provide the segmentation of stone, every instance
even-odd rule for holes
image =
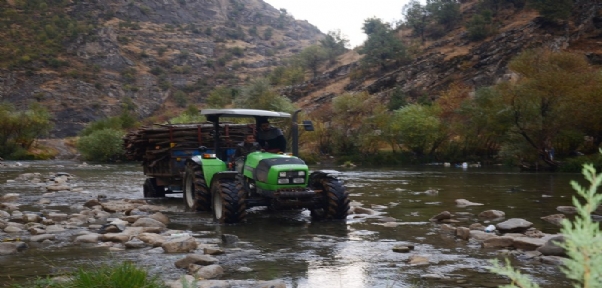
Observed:
[[[401,245],[397,245],[392,248],[393,253],[394,252],[401,253],[409,253],[412,249],[409,247]]]
[[[203,250],[204,254],[209,255],[219,255],[224,254],[224,251],[218,248],[204,248]]]
[[[559,227],[562,226],[561,221],[567,218],[566,217],[564,214],[553,214],[551,215],[546,216],[539,218],[545,221],[553,224]]]
[[[184,258],[179,260],[174,263],[177,268],[185,268],[189,266],[190,264],[205,265],[209,265],[219,263],[218,259],[207,255],[195,254],[189,254]]]
[[[58,222],[66,221],[68,218],[68,214],[64,213],[60,213],[53,212],[49,213],[48,214],[46,217],[53,220],[53,221]]]
[[[67,185],[48,185],[47,187],[46,185],[46,190],[49,191],[69,191],[71,188]]]
[[[19,252],[28,248],[27,244],[26,243],[17,241],[18,242],[0,242],[0,256],[5,255],[10,255],[15,254]]]
[[[543,263],[548,264],[559,266],[563,265],[566,258],[558,256],[541,256],[540,258]]]
[[[184,236],[182,237],[178,237],[174,239],[171,239],[165,242],[161,246],[166,253],[182,253],[194,251],[197,247],[197,243],[193,237],[189,236]]]
[[[474,223],[469,226],[470,231],[471,230],[485,231],[483,230],[486,228],[483,224],[479,223]]]
[[[519,237],[518,237],[512,239],[515,241],[513,242],[513,246],[517,249],[525,250],[526,251],[535,250],[538,248],[542,246],[546,243],[546,240],[542,238]]]
[[[225,245],[235,245],[239,240],[238,236],[230,234],[223,234],[221,238],[222,238],[222,243]]]
[[[456,237],[457,237],[463,240],[469,240],[470,236],[470,229],[465,227],[457,227],[456,230]]]
[[[455,235],[457,230],[456,227],[452,226],[448,224],[442,224],[440,227],[440,228],[442,232],[451,234]]]
[[[577,214],[577,208],[573,206],[559,206],[555,209],[560,212],[566,214],[572,215],[573,214]]]
[[[411,256],[410,256],[408,260],[408,264],[413,265],[425,265],[429,264],[429,259],[427,256],[413,255]]]
[[[7,193],[5,194],[0,196],[0,202],[13,202],[18,200],[19,196],[19,194],[17,193]]]
[[[481,203],[477,203],[469,201],[465,199],[456,199],[455,202],[457,206],[463,206],[461,207],[470,206],[478,206],[485,205]]]
[[[124,246],[129,249],[138,249],[146,247],[147,244],[144,242],[136,238],[132,239],[131,240],[124,243]]]
[[[89,233],[91,234],[87,234],[78,236],[74,239],[74,243],[95,243],[99,242],[100,234],[94,233]]]
[[[148,218],[144,217],[146,218],[141,218],[136,221],[136,222],[131,225],[134,227],[155,227],[166,228],[166,225],[163,223],[157,220],[150,218]]]
[[[101,234],[99,238],[100,241],[105,242],[111,242],[124,243],[130,240],[131,236],[125,233],[109,233],[105,234]]]
[[[487,239],[486,240],[482,242],[482,247],[485,248],[499,248],[512,247],[514,240],[512,237],[507,237],[501,236],[503,237],[494,237]]]
[[[487,210],[480,213],[479,213],[478,217],[491,219],[496,218],[501,218],[505,217],[505,212],[498,210]]]
[[[169,224],[170,222],[169,218],[167,216],[160,212],[157,212],[150,216],[149,218],[156,220],[164,224],[165,225]]]
[[[203,266],[197,269],[196,268],[198,267],[194,266],[193,267],[195,268],[189,270],[197,270],[193,272],[191,271],[191,275],[192,274],[198,278],[206,279],[210,279],[217,278],[223,275],[224,270],[221,266],[217,264],[212,264],[214,265]],[[190,265],[194,265],[196,264],[192,264]]]
[[[56,239],[56,235],[50,234],[42,234],[40,235],[34,235],[31,237],[30,238],[30,242],[42,242],[48,240],[54,240]]]
[[[565,241],[564,236],[558,236],[550,239],[542,246],[536,249],[543,255],[546,256],[559,256],[566,257],[566,250],[558,245],[558,243],[561,243]]]
[[[451,217],[451,213],[448,211],[444,211],[436,215],[429,219],[429,221],[435,222],[440,221],[444,219],[450,219]]]
[[[501,232],[523,232],[525,231],[533,225],[534,224],[526,220],[518,218],[512,218],[500,223],[499,223],[495,225],[497,229]]]
[[[479,241],[483,241],[494,237],[498,237],[496,234],[492,233],[487,233],[483,231],[477,230],[470,230],[470,238],[472,238]]]
[[[162,246],[165,241],[166,243],[166,239],[164,236],[153,233],[144,232],[137,235],[137,238],[146,243],[154,247],[158,247]]]

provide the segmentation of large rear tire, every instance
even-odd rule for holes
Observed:
[[[165,197],[165,187],[163,186],[158,186],[156,183],[156,178],[146,178],[146,179],[143,185],[143,192],[144,198],[161,198]]]
[[[349,206],[350,200],[347,192],[339,180],[322,172],[315,172],[310,175],[309,184],[312,189],[322,191],[321,206],[311,209],[311,217],[316,220],[327,219],[336,219],[341,220],[346,219],[350,207]]]
[[[187,208],[196,211],[210,211],[210,199],[211,195],[205,181],[202,166],[196,163],[188,163],[186,166],[183,183],[183,199]]]
[[[246,219],[246,191],[240,181],[235,181],[234,179],[226,178],[216,180],[216,181],[212,186],[212,204],[214,219],[216,222],[230,224],[242,222]]]

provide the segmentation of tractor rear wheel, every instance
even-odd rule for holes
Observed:
[[[350,207],[349,206],[350,200],[347,192],[339,180],[322,172],[315,172],[310,175],[309,182],[310,188],[322,191],[321,206],[311,209],[311,217],[316,220],[325,219],[346,219]]]
[[[165,187],[163,186],[158,186],[156,183],[156,178],[146,178],[146,179],[143,185],[143,196],[146,198],[160,198],[165,197]]]
[[[240,181],[235,181],[235,179],[224,178],[216,180],[212,187],[212,205],[214,218],[217,222],[230,224],[244,221],[246,217],[246,191]]]
[[[205,180],[202,168],[202,166],[196,163],[188,163],[185,170],[183,188],[183,199],[187,208],[196,211],[210,211],[210,193]]]

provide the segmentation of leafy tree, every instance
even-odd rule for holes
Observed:
[[[234,98],[234,92],[232,88],[221,86],[222,87],[217,87],[210,92],[207,100],[207,104],[209,108],[223,108],[231,104]]]
[[[11,158],[11,155],[16,155],[18,151],[28,149],[36,139],[48,133],[53,126],[50,120],[50,115],[44,107],[36,103],[31,105],[29,109],[22,111],[17,111],[12,104],[6,103],[0,103],[0,156],[4,158]]]
[[[387,107],[390,111],[396,110],[408,104],[407,99],[407,95],[402,91],[400,87],[396,87],[390,94],[390,99],[388,104]]]
[[[567,20],[571,14],[573,7],[573,0],[528,0],[529,5],[539,11],[539,12],[543,18],[549,21],[562,20]]]
[[[479,14],[474,14],[470,21],[467,22],[465,26],[468,32],[468,36],[470,40],[477,41],[482,40],[493,33],[493,28],[491,24],[492,19],[490,10],[486,10]]]
[[[359,151],[360,139],[363,130],[361,126],[365,119],[373,114],[369,102],[369,94],[364,92],[362,93],[346,93],[335,97],[332,101],[332,115],[331,126],[336,128],[331,130],[333,142],[334,153],[346,155],[351,155]]]
[[[446,30],[450,30],[461,19],[460,4],[457,0],[426,0],[426,9],[430,15],[431,15],[437,23],[444,26]]]
[[[177,106],[181,108],[186,107],[187,103],[187,97],[186,93],[180,90],[177,90],[174,94],[174,102],[175,102]]]
[[[306,48],[298,55],[300,62],[306,68],[312,71],[314,77],[318,76],[317,75],[319,66],[325,61],[327,57],[325,49],[317,45],[313,45]]]
[[[325,57],[331,65],[336,63],[336,58],[346,52],[349,40],[342,35],[340,29],[335,31],[329,31],[324,38],[320,40],[320,44],[324,51]]]
[[[394,61],[405,60],[407,56],[405,47],[400,40],[396,38],[393,30],[389,26],[389,25],[378,18],[370,18],[365,20],[362,30],[368,37],[364,45],[358,52],[365,55],[362,59],[361,62],[364,67],[380,66],[381,70],[385,70],[389,61]]]
[[[269,84],[269,81],[265,78],[259,78],[251,81],[251,83],[245,87],[242,88],[240,96],[235,99],[234,106],[241,108],[260,109],[278,111],[294,112],[295,108],[294,104],[287,98],[278,94]]]
[[[442,125],[437,115],[437,108],[433,106],[425,106],[417,104],[412,104],[395,111],[392,119],[394,131],[397,131],[398,139],[398,143],[402,143],[404,147],[415,153],[418,157],[427,154],[432,154],[440,143],[443,136],[441,132]]]
[[[108,128],[95,131],[88,135],[80,138],[77,143],[77,148],[81,153],[83,158],[90,161],[95,161],[106,162],[113,161],[119,158],[124,154],[122,137],[125,135],[122,130]]]
[[[419,2],[421,1],[413,0],[406,4],[403,8],[402,13],[405,18],[406,22],[413,30],[414,35],[420,36],[424,42],[424,33],[426,29],[428,22],[428,12],[425,7]]]
[[[583,56],[564,52],[556,53],[545,50],[531,50],[523,53],[510,62],[509,68],[522,76],[516,83],[503,83],[495,87],[502,96],[507,107],[505,111],[512,120],[515,133],[521,136],[543,161],[553,168],[557,168],[558,162],[552,158],[548,152],[552,149],[560,131],[575,130],[585,134],[584,124],[602,121],[602,116],[590,112],[595,111],[599,112],[599,102],[593,94],[600,91],[600,83],[602,75],[598,70],[592,68]]]

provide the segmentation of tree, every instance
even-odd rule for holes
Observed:
[[[53,125],[50,119],[50,115],[44,107],[36,103],[32,104],[29,109],[22,111],[17,111],[13,105],[8,103],[0,103],[0,156],[4,158],[10,158],[12,155],[29,148],[35,140],[49,132]]]
[[[438,24],[443,25],[447,30],[451,30],[456,23],[461,20],[460,3],[455,0],[426,0],[426,9],[432,16]]]
[[[313,77],[317,76],[319,66],[325,61],[327,57],[325,49],[317,45],[313,45],[306,48],[298,55],[300,62],[306,68],[312,71]]]
[[[335,63],[338,56],[346,52],[349,40],[342,35],[340,29],[335,31],[329,31],[324,38],[320,40],[320,46],[324,49],[326,58],[331,65]]]
[[[425,6],[424,7],[420,2],[416,0],[412,0],[403,7],[402,13],[405,18],[406,22],[413,30],[414,35],[420,36],[421,40],[424,41],[424,34],[428,21],[427,17],[428,13]]]
[[[121,130],[117,130],[109,128],[95,131],[89,135],[80,138],[77,143],[77,147],[85,160],[98,161],[104,162],[113,161],[119,158],[123,155],[123,142],[122,138],[125,133]]]
[[[591,66],[583,56],[565,52],[557,53],[546,50],[530,50],[521,54],[510,62],[509,68],[522,77],[515,83],[502,83],[496,86],[496,90],[502,95],[506,108],[505,112],[512,120],[512,125],[516,134],[520,136],[538,155],[538,157],[554,169],[559,165],[549,152],[552,149],[560,131],[578,131],[585,137],[587,129],[592,127],[590,123],[602,121],[599,105],[599,97],[593,95],[600,92],[602,74]],[[593,128],[588,133],[596,133],[597,128]]]
[[[364,45],[358,52],[365,55],[362,59],[361,62],[364,67],[368,67],[379,66],[381,70],[385,70],[389,61],[394,61],[405,60],[407,57],[406,49],[400,40],[396,38],[393,30],[388,26],[390,25],[377,18],[370,18],[365,20],[362,30],[368,37]]]
[[[545,20],[551,21],[562,20],[566,20],[571,14],[573,6],[573,0],[528,0],[529,5],[535,8]]]
[[[207,101],[208,108],[223,108],[232,103],[234,97],[233,89],[231,88],[220,86],[222,87],[217,87],[210,92]]]
[[[412,151],[418,156],[422,156],[427,153],[432,154],[441,143],[441,138],[445,137],[441,132],[442,126],[440,121],[437,116],[437,108],[433,106],[425,106],[417,104],[412,104],[395,111],[392,120],[393,129],[398,132],[398,143],[402,143],[404,147]]]
[[[295,108],[294,104],[287,98],[278,94],[277,92],[273,90],[266,78],[259,78],[251,81],[251,83],[242,89],[240,96],[235,99],[234,103],[235,107],[241,108],[260,109],[278,111],[293,112]]]

